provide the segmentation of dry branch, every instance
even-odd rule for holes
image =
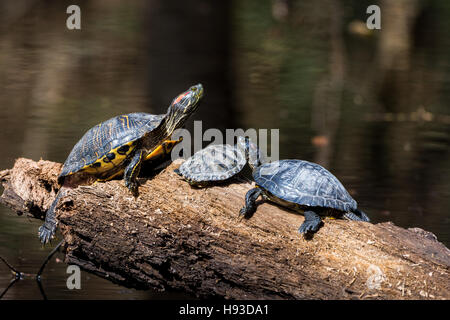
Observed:
[[[303,240],[296,231],[303,220],[302,216],[268,203],[261,205],[250,220],[239,220],[237,215],[250,184],[243,183],[217,186],[205,189],[193,189],[172,171],[178,164],[173,164],[152,179],[141,179],[140,196],[136,199],[131,196],[120,180],[76,188],[60,201],[56,212],[59,226],[66,243],[66,263],[78,265],[86,270],[123,285],[137,288],[178,289],[204,297],[222,297],[236,299],[360,299],[368,298],[389,299],[450,299],[449,271],[450,251],[430,233],[418,228],[405,230],[390,223],[374,224],[336,220],[326,220],[324,225],[311,240]],[[13,169],[0,172],[0,177],[5,189],[0,201],[19,212],[41,217],[54,198],[57,190],[56,179],[62,165],[53,162],[18,159]]]

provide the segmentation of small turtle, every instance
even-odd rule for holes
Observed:
[[[227,144],[211,145],[197,152],[184,162],[183,162],[179,168],[174,170],[178,174],[184,178],[189,184],[199,187],[203,187],[213,183],[227,180],[238,174],[244,167],[246,163],[245,150],[240,148],[245,144],[242,142],[234,146]],[[243,137],[238,137],[238,141],[243,140]]]
[[[357,209],[357,203],[350,195],[338,179],[326,169],[319,165],[311,162],[300,160],[281,160],[268,163],[262,163],[257,146],[246,138],[244,147],[249,164],[253,171],[253,177],[257,186],[246,193],[245,205],[240,211],[241,216],[248,217],[256,211],[257,204],[255,203],[258,197],[262,196],[264,200],[268,200],[301,213],[305,216],[305,220],[298,230],[300,234],[312,233],[316,232],[322,224],[321,216],[341,217],[351,220],[370,222],[370,218],[365,213]]]
[[[182,127],[188,118],[196,110],[203,95],[203,85],[198,84],[181,94],[173,100],[166,114],[158,115],[143,113],[132,113],[118,116],[101,123],[87,131],[74,147],[65,162],[57,181],[61,186],[55,199],[46,214],[45,222],[39,229],[39,237],[42,243],[47,243],[54,235],[57,223],[54,211],[59,199],[64,195],[66,190],[82,184],[88,184],[98,181],[105,181],[123,175],[126,187],[135,195],[137,195],[138,184],[137,179],[142,162],[146,160],[151,160],[170,153],[172,149],[180,140],[174,141],[169,139],[175,129]]]

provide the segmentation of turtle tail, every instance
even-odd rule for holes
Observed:
[[[40,227],[39,228],[39,238],[41,242],[41,243],[45,244],[49,242],[54,236],[56,230],[57,220],[56,222],[55,209],[59,200],[63,194],[60,189],[55,199],[46,213],[45,220],[44,224]]]
[[[364,212],[357,209],[356,209],[351,212],[347,212],[343,214],[344,218],[351,220],[356,221],[370,222],[370,219]]]

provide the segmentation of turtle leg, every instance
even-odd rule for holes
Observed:
[[[355,208],[354,213],[355,213],[363,220],[361,221],[370,222],[370,218],[367,215],[367,214],[360,210],[356,209]]]
[[[41,266],[35,278],[37,282],[39,289],[45,301],[46,299],[47,301],[47,297],[45,294],[44,288],[43,288],[41,280],[41,276],[43,272],[45,267],[48,262],[53,256],[56,252],[58,252],[60,248],[64,242],[64,240],[61,240],[57,246],[53,249],[44,261]]]
[[[257,207],[256,202],[257,198],[262,194],[262,190],[260,188],[256,187],[246,192],[245,206],[240,210],[239,215],[244,217],[247,218],[255,212]]]
[[[56,229],[57,223],[55,213],[55,209],[58,203],[59,199],[63,196],[64,192],[60,189],[57,194],[56,198],[55,199],[48,210],[47,210],[44,223],[38,230],[41,243],[45,244],[51,240],[54,236]]]
[[[313,211],[305,211],[304,214],[305,219],[303,223],[299,228],[298,231],[300,234],[313,233],[317,231],[321,225],[322,221],[319,215]]]
[[[127,167],[125,169],[124,174],[125,186],[130,190],[133,195],[137,196],[138,188],[137,176],[138,176],[140,169],[144,156],[144,151],[142,150],[138,150],[134,155],[131,160]]]
[[[352,212],[348,212],[344,213],[343,217],[349,220],[355,221],[359,221],[370,222],[370,220],[368,216],[362,211],[356,209]]]

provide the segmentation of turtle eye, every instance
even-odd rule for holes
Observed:
[[[192,87],[191,89],[194,93],[197,89],[196,87]]]

